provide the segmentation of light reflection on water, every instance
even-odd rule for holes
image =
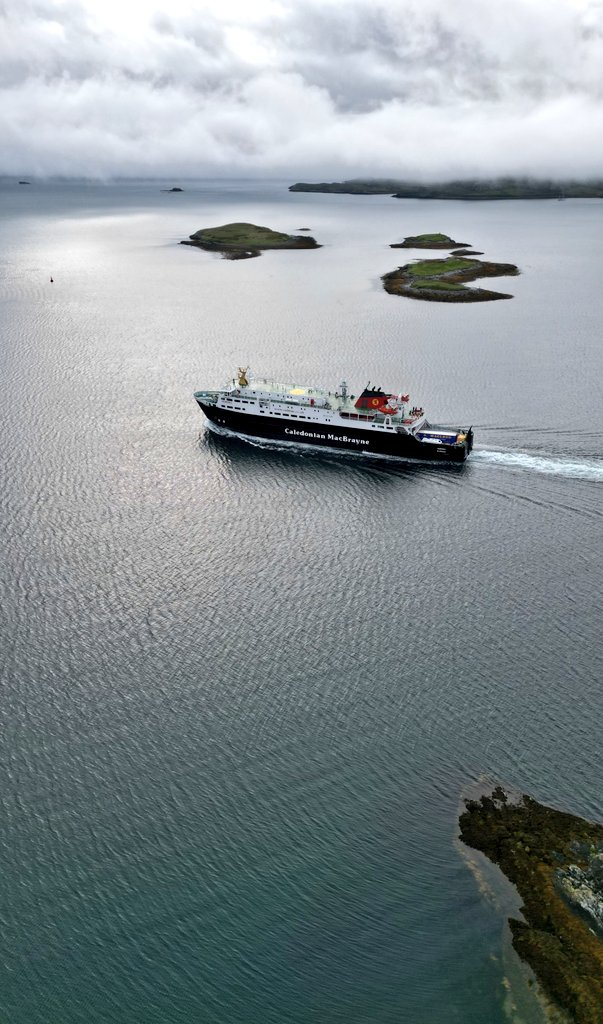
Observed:
[[[270,185],[198,185],[175,198],[149,182],[120,186],[35,186],[25,198],[3,185],[4,401],[1,408],[3,559],[3,680],[4,946],[0,1006],[12,1024],[55,1021],[270,1022],[501,1022],[500,917],[481,898],[453,844],[459,792],[483,771],[579,813],[602,816],[597,748],[601,674],[600,403],[599,293],[590,278],[601,246],[601,203],[423,204],[380,197],[308,196]],[[293,449],[267,449],[207,433],[191,392],[221,382],[239,362],[275,376],[325,384],[372,379],[397,389],[404,383],[436,419],[475,422],[478,447],[464,467],[421,466]],[[397,264],[388,242],[428,229],[466,238],[492,258],[519,263],[513,302],[457,308],[385,296],[378,276]],[[325,248],[231,263],[175,244],[198,227],[245,219],[287,231],[308,225]]]

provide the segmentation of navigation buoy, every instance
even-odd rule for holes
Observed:
[[[51,275],[50,279],[50,283],[53,283],[53,278]]]

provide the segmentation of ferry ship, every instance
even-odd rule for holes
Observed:
[[[253,439],[412,459],[464,462],[474,445],[472,427],[445,426],[428,422],[423,409],[411,403],[409,394],[389,394],[369,383],[359,395],[351,394],[345,381],[334,391],[249,377],[249,368],[239,368],[237,375],[220,390],[198,390],[193,396],[212,426]]]

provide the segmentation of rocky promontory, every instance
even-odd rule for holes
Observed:
[[[523,920],[509,918],[515,952],[531,967],[547,998],[576,1024],[603,1024],[603,826],[541,804],[529,796],[514,798],[499,786],[489,795],[467,801],[460,817],[460,838],[467,845],[482,852],[499,867],[516,888],[522,901]]]
[[[304,235],[291,235],[274,231],[266,227],[240,222],[227,224],[218,227],[201,229],[190,236],[188,240],[183,240],[181,244],[194,246],[209,252],[219,252],[226,258],[231,260],[252,258],[260,255],[261,251],[269,249],[313,249],[321,247],[313,237]]]
[[[515,265],[489,262],[457,256],[452,256],[446,259],[422,260],[402,266],[382,277],[384,288],[389,293],[427,301],[466,302],[486,301],[512,298],[511,295],[480,288],[467,288],[466,283],[484,277],[519,275],[519,270]]]

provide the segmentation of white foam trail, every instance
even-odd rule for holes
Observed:
[[[482,463],[518,470],[536,472],[541,474],[554,475],[597,482],[603,482],[603,461],[583,459],[568,459],[526,454],[521,452],[514,452],[474,450],[470,458],[471,464]]]

